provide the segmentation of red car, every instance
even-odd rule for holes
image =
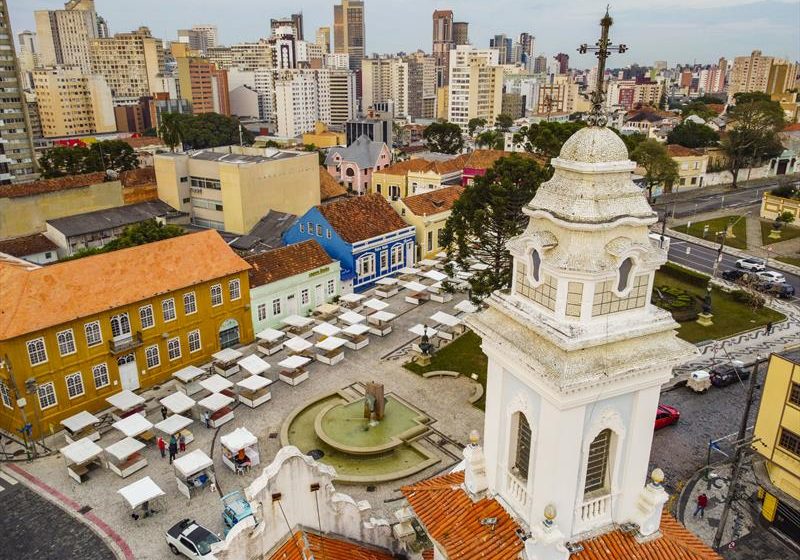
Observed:
[[[657,411],[655,422],[655,430],[658,430],[667,426],[677,423],[680,417],[680,413],[676,408],[666,405],[659,405]]]

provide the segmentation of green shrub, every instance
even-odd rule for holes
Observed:
[[[666,262],[659,270],[661,273],[696,287],[705,289],[708,285],[709,277],[700,273],[691,270],[670,262]]]
[[[736,290],[730,293],[734,300],[739,303],[745,304],[755,309],[760,309],[765,305],[766,301],[762,295],[744,290]]]

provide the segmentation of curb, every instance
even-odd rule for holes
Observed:
[[[48,485],[37,477],[12,463],[5,466],[21,478],[18,479],[29,489],[57,506],[86,526],[101,538],[109,547],[116,557],[125,560],[137,560],[128,543],[104,521],[92,512],[80,513],[81,505],[64,494]]]

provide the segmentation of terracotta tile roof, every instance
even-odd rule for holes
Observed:
[[[570,556],[570,560],[723,560],[720,556],[682,525],[671,515],[665,512],[662,516],[660,529],[662,533],[661,537],[641,544],[637,542],[633,536],[617,530],[580,542],[584,550]]]
[[[124,187],[129,187],[152,186],[157,185],[154,167],[151,166],[120,172],[120,181]]]
[[[469,154],[467,159],[463,166],[464,168],[481,169],[489,169],[500,159],[504,157],[518,157],[526,159],[532,159],[543,165],[548,163],[547,158],[543,157],[539,155],[525,152],[509,152],[501,150],[475,150]]]
[[[434,558],[434,549],[430,548],[432,549],[427,549],[422,552],[422,556],[423,560],[433,560]]]
[[[698,149],[688,148],[678,144],[670,144],[666,146],[668,154],[673,157],[681,157],[700,156],[705,155],[703,151]]]
[[[0,240],[0,253],[4,253],[16,257],[23,257],[57,249],[57,245],[41,233],[9,239]]]
[[[246,270],[250,266],[233,251],[216,231],[208,230],[130,248],[55,264],[27,272],[0,262],[0,341],[143,300],[158,294],[166,293]]]
[[[383,197],[378,194],[367,194],[367,195],[349,198],[316,207],[342,239],[348,243],[354,243],[409,227]]]
[[[781,132],[793,132],[800,131],[800,123],[793,123],[784,127]]]
[[[401,488],[416,516],[424,526],[430,537],[442,547],[449,558],[462,558],[466,559],[489,558],[493,560],[516,560],[523,548],[523,543],[515,533],[519,526],[496,500],[487,498],[473,502],[462,486],[465,475],[461,472],[444,475]],[[494,529],[481,525],[481,520],[490,517],[498,519]]]
[[[0,198],[11,198],[29,196],[70,189],[86,187],[92,185],[102,183],[107,181],[105,172],[96,172],[87,174],[68,176],[42,180],[26,183],[0,186]]]
[[[719,115],[723,113],[725,110],[725,105],[723,104],[717,104],[711,103],[713,104],[706,104],[706,107]]]
[[[331,560],[391,560],[395,557],[388,551],[349,541],[339,537],[319,535],[306,530],[296,532],[275,552],[270,556],[268,560],[305,560],[312,558]]]
[[[430,166],[431,162],[425,159],[417,158],[398,162],[378,172],[380,173],[392,175],[405,175],[409,172],[418,172],[427,170]]]
[[[339,184],[327,171],[325,167],[320,166],[319,170],[320,178],[320,197],[321,201],[325,201],[334,198],[346,195],[347,191],[345,187]]]
[[[403,202],[410,211],[417,216],[437,214],[443,212],[449,211],[465,189],[461,186],[451,186],[420,194],[404,198]]]
[[[251,288],[263,285],[319,268],[332,263],[332,260],[316,240],[309,240],[275,249],[244,258],[253,267],[248,272]]]

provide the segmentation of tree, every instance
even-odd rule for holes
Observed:
[[[580,129],[587,125],[581,121],[564,123],[544,122],[521,127],[514,135],[514,143],[523,145],[526,151],[534,153],[539,153],[549,158],[557,156],[566,140]]]
[[[435,122],[426,127],[423,133],[423,137],[429,150],[440,153],[455,154],[460,153],[463,147],[464,143],[461,130],[459,126],[453,123],[445,122]]]
[[[490,268],[477,272],[470,280],[473,296],[484,297],[493,291],[510,286],[512,264],[511,257],[506,248],[507,241],[522,232],[527,223],[527,217],[522,211],[523,206],[532,199],[540,184],[549,177],[549,172],[533,160],[516,154],[499,159],[482,177],[477,177],[472,185],[468,186],[456,202],[442,232],[442,245],[448,247],[448,255],[464,269],[474,262],[484,263]]]
[[[182,122],[186,120],[181,118],[181,114],[175,113],[165,113],[162,118],[162,122],[159,131],[160,136],[163,142],[174,152],[176,147],[180,145],[183,141],[183,133],[181,128]]]
[[[44,178],[51,178],[60,177],[66,175],[75,175],[85,173],[92,155],[88,147],[82,146],[69,147],[63,146],[57,146],[52,148],[45,150],[39,160],[39,165]]]
[[[132,247],[179,236],[185,233],[181,227],[174,225],[165,225],[159,222],[154,219],[150,219],[143,222],[126,227],[122,234],[117,238],[108,243],[102,247],[88,248],[82,249],[76,252],[71,256],[60,260],[70,260],[82,258],[88,256],[115,251],[120,249]]]
[[[508,131],[513,124],[513,118],[507,114],[501,113],[496,117],[495,122],[495,127],[499,130],[503,132]]]
[[[118,173],[124,171],[137,168],[139,164],[138,157],[131,146],[122,141],[112,140],[93,143],[89,146],[77,146],[71,147],[59,146],[51,148],[45,151],[39,161],[43,176],[49,178],[105,171],[114,171]]]
[[[682,107],[682,115],[683,119],[691,115],[696,115],[705,120],[713,119],[718,116],[716,112],[708,107],[704,102],[694,101]]]
[[[691,121],[685,121],[677,126],[668,134],[667,141],[670,144],[677,144],[689,148],[698,148],[716,145],[719,140],[719,134],[708,126]]]
[[[649,139],[640,143],[631,154],[631,158],[639,165],[645,169],[645,179],[648,191],[648,199],[652,200],[652,195],[653,187],[659,185],[663,185],[665,192],[671,190],[672,185],[678,178],[678,165],[669,155],[665,146],[653,139]]]
[[[784,124],[784,113],[779,103],[771,100],[764,94],[743,93],[734,95],[736,105],[728,111],[727,135],[721,142],[722,149],[727,158],[728,168],[733,178],[732,187],[736,188],[740,170],[746,166],[752,166],[765,160],[779,155],[783,149],[778,134]]]
[[[139,160],[138,156],[130,145],[120,140],[110,140],[93,143],[89,147],[93,157],[95,167],[97,171],[108,170],[112,170],[118,172],[135,169],[139,166]]]
[[[475,132],[478,128],[482,128],[486,126],[487,122],[486,119],[477,117],[469,120],[468,123],[468,131],[470,136],[474,136]]]
[[[197,115],[181,115],[179,128],[183,135],[183,141],[189,148],[198,149],[230,145],[238,145],[240,141],[240,129],[241,131],[241,138],[244,144],[252,144],[254,136],[250,131],[242,127],[238,119],[215,113],[205,113]]]
[[[503,150],[505,146],[505,141],[503,133],[497,130],[486,130],[478,135],[475,140],[478,148],[485,147],[490,149]]]

